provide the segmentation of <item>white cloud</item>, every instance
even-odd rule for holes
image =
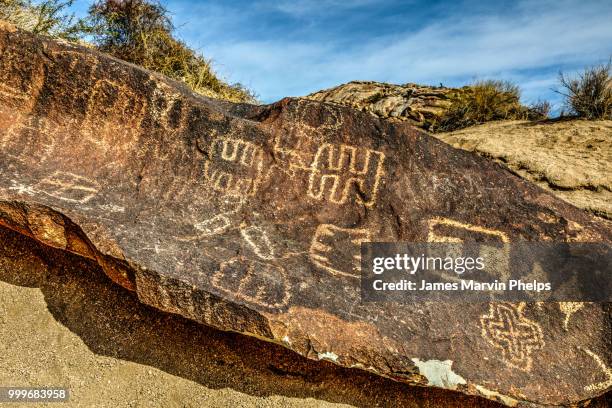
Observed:
[[[579,2],[568,3],[524,2],[509,15],[464,13],[433,21],[417,31],[406,30],[392,35],[373,35],[366,40],[348,46],[337,38],[328,38],[324,32],[317,32],[297,39],[293,36],[259,39],[243,39],[234,32],[230,39],[223,34],[222,13],[214,12],[216,33],[205,28],[200,34],[190,30],[188,39],[206,43],[205,53],[216,61],[219,71],[234,81],[239,81],[253,87],[266,102],[290,95],[301,95],[326,87],[356,79],[368,79],[400,83],[411,82],[456,85],[476,77],[491,77],[515,79],[523,86],[525,98],[535,100],[537,94],[550,95],[549,89],[554,83],[559,67],[573,68],[607,58],[612,52],[612,26],[610,22],[612,4]],[[293,13],[303,13],[311,7],[312,0],[300,0],[295,2],[284,1],[278,4]],[[341,1],[325,0],[329,7],[340,6]]]

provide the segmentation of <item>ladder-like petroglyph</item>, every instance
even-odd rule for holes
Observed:
[[[338,144],[314,141],[306,139],[298,135],[288,133],[277,136],[275,140],[274,150],[280,159],[284,161],[285,167],[292,176],[300,176],[304,174],[308,181],[306,196],[310,199],[341,205],[353,202],[367,206],[372,206],[376,203],[380,185],[384,176],[385,153],[376,150],[345,144]]]
[[[209,149],[210,158],[205,163],[204,173],[207,185],[222,194],[239,197],[255,196],[265,176],[266,169],[263,156],[263,149],[255,143],[245,140],[223,136],[218,136],[212,139]]]
[[[309,168],[308,196],[317,200],[325,200],[337,204],[345,204],[351,199],[370,207],[376,203],[379,185],[383,172],[383,166],[385,157],[384,153],[368,149],[363,149],[347,145],[335,145],[327,143],[319,147]]]

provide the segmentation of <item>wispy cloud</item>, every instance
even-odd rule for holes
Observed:
[[[549,90],[554,84],[559,70],[572,71],[586,65],[605,60],[612,54],[612,1],[530,1],[512,2],[442,1],[306,0],[254,1],[200,1],[169,0],[166,5],[174,15],[180,37],[213,60],[218,71],[229,80],[243,83],[253,88],[264,101],[273,101],[284,96],[301,95],[356,79],[373,80],[399,83],[412,82],[452,85],[462,85],[474,79],[491,77],[515,80],[523,87],[525,101],[547,98],[555,100],[556,95]]]

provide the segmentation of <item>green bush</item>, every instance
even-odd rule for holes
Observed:
[[[101,50],[119,58],[184,82],[197,93],[239,102],[256,100],[254,95],[240,84],[229,85],[218,78],[212,69],[210,62],[172,36],[173,26],[166,9],[159,3],[146,0],[101,0],[91,6],[89,12],[95,44]]]
[[[472,85],[465,87],[454,97],[450,106],[438,123],[433,126],[434,131],[451,131],[495,120],[514,119],[530,119],[534,120],[547,117],[550,106],[545,101],[530,107],[523,106],[520,102],[520,90],[518,86],[509,81],[487,80],[477,82]]]
[[[75,18],[74,14],[67,11],[71,6],[74,0],[60,1],[62,0],[46,0],[35,2],[28,0],[0,0],[0,19],[8,21],[21,29],[38,34],[75,41],[79,39],[83,33],[87,31],[87,26],[84,20]]]
[[[558,92],[565,96],[565,104],[570,113],[576,116],[590,120],[605,119],[612,119],[612,77],[611,73],[612,61],[606,63],[585,68],[584,71],[575,78],[566,77],[562,72],[558,75],[561,86],[566,90]]]
[[[257,99],[252,92],[240,84],[227,84],[216,76],[209,61],[173,36],[173,26],[167,10],[158,2],[149,0],[99,0],[90,7],[88,19],[77,19],[68,11],[74,0],[0,0],[0,18],[8,21],[20,28],[34,33],[75,41],[81,41],[86,38],[90,39],[99,50],[124,60],[184,82],[195,92],[208,96],[239,102],[253,102]]]

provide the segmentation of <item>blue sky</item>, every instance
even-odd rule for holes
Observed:
[[[172,14],[179,38],[211,59],[217,72],[229,82],[240,82],[253,89],[263,102],[271,102],[286,96],[299,96],[353,80],[372,80],[395,83],[413,82],[433,85],[462,86],[476,79],[505,79],[517,82],[522,88],[524,102],[529,103],[541,99],[550,99],[558,110],[561,98],[550,89],[555,87],[559,70],[574,74],[583,66],[606,61],[612,54],[612,1],[565,0],[515,1],[445,1],[353,0],[201,1],[167,0],[162,2]],[[79,15],[86,10],[91,1],[77,0],[74,6]]]

